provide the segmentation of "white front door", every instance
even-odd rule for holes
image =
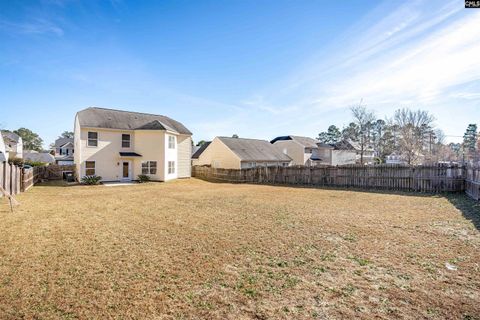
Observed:
[[[121,179],[124,181],[128,181],[132,180],[131,175],[131,162],[129,161],[123,160],[121,163]]]

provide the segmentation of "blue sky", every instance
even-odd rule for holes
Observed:
[[[436,116],[436,124],[451,136],[461,136],[469,122],[478,122],[480,114],[480,10],[464,9],[464,1],[268,1],[120,1],[43,0],[39,1],[0,1],[0,124],[5,128],[27,127],[40,134],[47,147],[63,130],[72,130],[75,112],[91,105],[167,115],[184,123],[194,134],[194,141],[237,133],[242,137],[270,139],[279,135],[294,134],[314,137],[333,123],[342,126],[350,121],[349,107],[361,100],[382,119],[400,107],[427,109]]]

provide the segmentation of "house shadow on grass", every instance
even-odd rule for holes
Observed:
[[[472,222],[476,229],[480,231],[480,203],[470,198],[464,193],[454,193],[450,194],[447,194],[443,196],[460,211],[464,217]]]
[[[440,193],[428,193],[409,191],[382,189],[365,189],[353,187],[322,186],[314,185],[305,185],[297,184],[299,185],[287,184],[275,184],[260,183],[251,185],[258,185],[278,187],[295,188],[310,189],[329,190],[344,191],[368,193],[391,194],[404,196],[425,197],[438,197],[436,198],[444,197],[461,212],[464,217],[472,222],[476,229],[480,231],[480,202],[474,200],[468,197],[464,192]],[[196,178],[200,180],[213,183],[236,184],[242,185],[247,183],[237,183],[225,181],[219,181],[207,180]]]
[[[35,186],[50,187],[65,187],[79,185],[79,183],[75,182],[68,182],[64,180],[45,180],[45,181],[37,183],[35,183]]]

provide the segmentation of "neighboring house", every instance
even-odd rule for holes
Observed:
[[[319,162],[323,165],[330,165],[334,166],[341,165],[354,164],[356,163],[357,153],[355,149],[347,147],[346,145],[341,143],[335,144],[327,144],[318,142],[317,147],[318,145],[318,155],[321,160]]]
[[[320,142],[312,138],[307,137],[288,135],[290,136],[283,136],[277,137],[270,142],[280,151],[289,156],[292,160],[292,165],[313,166],[320,163],[320,158],[318,152],[318,146],[316,145]]]
[[[7,150],[6,152],[6,147],[3,139],[3,135],[1,134],[0,134],[0,162],[3,162],[8,161],[8,157],[9,157]]]
[[[23,158],[23,142],[22,138],[18,135],[12,132],[4,131],[2,131],[2,134],[6,150],[9,154],[9,158]]]
[[[287,166],[291,163],[291,158],[280,151],[266,140],[238,138],[224,137],[216,137],[198,156],[195,164],[202,165],[208,165],[215,168],[239,169],[263,166]]]
[[[74,139],[72,138],[58,138],[55,142],[54,146],[55,156],[55,162],[60,165],[70,165],[74,164]]]
[[[55,163],[55,157],[49,153],[47,152],[41,152],[30,150],[24,150],[23,158],[25,161],[29,161],[46,163],[51,164]]]
[[[356,162],[357,164],[361,163],[361,147],[359,143],[349,140],[343,140],[334,145],[338,148],[342,150],[355,150],[356,154]],[[369,146],[365,146],[363,152],[363,164],[373,164],[375,160],[375,154],[374,149]]]
[[[181,123],[165,116],[150,114],[92,107],[78,112],[75,117],[74,140],[74,160],[78,178],[88,175],[94,175],[101,176],[103,181],[128,181],[137,179],[138,175],[143,174],[148,175],[153,181],[163,181],[191,176],[191,132]]]
[[[391,153],[391,154],[386,156],[385,159],[385,163],[388,164],[405,164],[407,163],[405,160],[402,156],[395,153]]]
[[[212,142],[205,142],[205,143],[198,147],[196,147],[196,149],[191,158],[192,158],[192,166],[198,165],[200,156],[204,151],[210,144]]]

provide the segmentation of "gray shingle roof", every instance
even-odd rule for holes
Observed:
[[[73,144],[74,143],[74,139],[72,138],[57,138],[59,139],[55,140],[55,148],[59,148],[66,144],[70,142]]]
[[[206,142],[196,150],[193,154],[191,158],[194,159],[198,159],[199,157],[203,152],[210,144],[212,142]]]
[[[5,140],[9,139],[8,140],[18,143],[20,139],[20,136],[15,133],[7,131],[1,131],[2,135],[5,139]]]
[[[319,141],[309,137],[308,137],[290,135],[288,136],[283,136],[277,137],[271,141],[272,144],[278,141],[292,140],[297,142],[303,146],[309,148],[317,148],[317,144]]]
[[[220,140],[230,149],[243,161],[283,161],[290,162],[291,158],[281,152],[269,142],[264,140],[240,138],[220,137],[216,137]]]
[[[182,134],[192,134],[184,125],[177,121],[165,116],[143,113],[93,107],[85,109],[77,113],[80,125],[86,127],[134,130],[168,130]]]
[[[291,136],[293,135],[289,136],[295,141],[301,144],[305,147],[312,148],[317,148],[317,144],[319,141],[309,137],[297,136]]]
[[[22,155],[25,160],[36,161],[46,163],[51,163],[55,162],[55,158],[50,153],[42,152],[28,151],[30,152],[26,152]]]

